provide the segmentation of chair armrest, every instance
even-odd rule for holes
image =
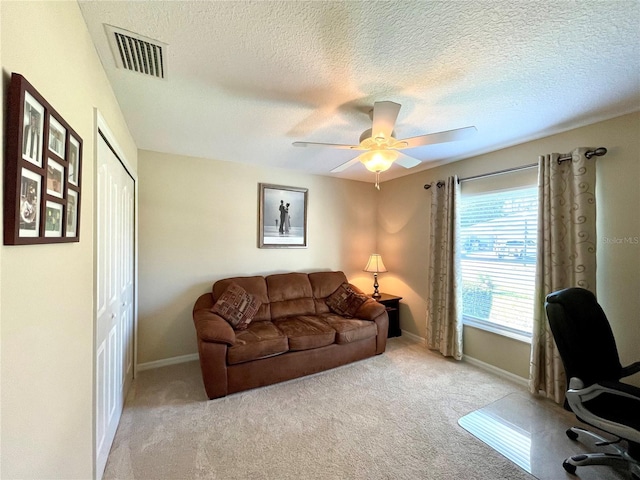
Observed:
[[[639,372],[640,372],[640,361],[627,366],[622,368],[622,371],[621,378],[627,377]]]
[[[579,403],[589,401],[604,393],[630,398],[639,402],[640,408],[640,388],[617,381],[601,381],[584,388],[584,383],[577,376],[570,379],[569,389],[567,391],[567,397],[570,404],[572,399]]]
[[[193,318],[198,338],[204,341],[218,343],[223,343],[232,346],[235,344],[235,332],[229,323],[221,317],[213,312],[209,309],[199,309],[193,311]]]
[[[355,318],[366,320],[373,321],[379,316],[386,311],[386,307],[373,299],[367,299],[360,307],[356,313]]]
[[[604,394],[618,398],[620,402],[624,402],[627,406],[632,405],[631,409],[626,411],[637,411],[640,407],[640,388],[615,381],[607,381],[596,383],[583,388],[583,382],[577,378],[571,378],[569,388],[567,392],[567,399],[572,411],[582,421],[619,437],[636,442],[640,442],[640,432],[629,425],[603,417],[592,412],[585,403],[591,401]],[[615,409],[615,403],[611,404],[611,397],[605,400],[610,405],[610,409]]]

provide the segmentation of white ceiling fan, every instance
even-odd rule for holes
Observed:
[[[396,139],[394,130],[395,124],[401,105],[390,101],[375,102],[371,113],[372,121],[372,128],[364,131],[360,137],[359,145],[353,145],[307,142],[294,142],[292,146],[303,147],[324,147],[355,150],[364,150],[365,152],[330,171],[334,173],[340,172],[360,162],[369,170],[376,173],[376,188],[379,189],[379,172],[387,171],[394,162],[406,168],[411,168],[421,163],[421,161],[403,153],[399,150],[466,139],[476,133],[477,129],[473,126],[423,135],[404,139]]]

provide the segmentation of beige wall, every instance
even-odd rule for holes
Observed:
[[[362,271],[370,253],[375,252],[375,190],[371,184],[213,160],[139,151],[139,230],[140,244],[139,341],[138,362],[142,364],[197,352],[191,311],[198,296],[210,290],[212,283],[219,279],[232,276],[258,275],[291,271],[343,270],[351,281],[366,291],[372,290],[372,278]],[[308,249],[259,249],[257,245],[258,233],[258,183],[266,183],[308,188]]]
[[[3,87],[1,108],[6,116],[5,102],[11,72],[21,73],[31,83],[80,135],[84,142],[80,243],[0,247],[1,384],[2,444],[0,477],[6,478],[88,479],[93,475],[93,383],[94,303],[93,299],[94,257],[94,106],[99,109],[133,166],[137,165],[137,152],[88,34],[78,6],[75,2],[2,2],[0,6]]]
[[[637,312],[640,308],[640,224],[640,114],[635,113],[458,162],[438,167],[384,183],[380,192],[378,218],[378,247],[390,272],[381,278],[384,290],[403,296],[400,327],[420,337],[425,337],[429,219],[429,192],[423,189],[423,184],[455,174],[465,177],[537,162],[538,155],[554,152],[568,152],[577,146],[606,147],[609,154],[597,160],[598,242],[598,298],[610,320],[617,340],[622,362],[627,364],[638,359],[640,340]],[[529,346],[496,335],[465,327],[465,353],[479,360],[520,376],[528,377]],[[623,243],[629,238],[631,243]]]

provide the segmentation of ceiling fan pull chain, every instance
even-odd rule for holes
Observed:
[[[377,190],[381,190],[380,189],[379,183],[380,171],[376,171],[376,180],[375,187]]]

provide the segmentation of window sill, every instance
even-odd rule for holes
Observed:
[[[525,343],[531,344],[531,338],[532,334],[524,331],[514,329],[483,320],[467,316],[463,316],[463,325],[468,326],[503,336]]]

